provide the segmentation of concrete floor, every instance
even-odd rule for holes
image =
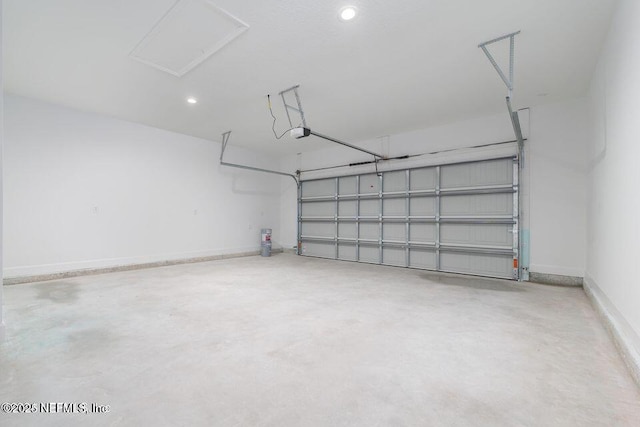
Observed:
[[[326,426],[330,425],[401,426],[640,426],[640,394],[582,290],[437,274],[406,269],[313,259],[283,254],[269,258],[251,257],[4,287],[8,341],[0,346],[0,402],[82,402],[111,406],[108,414],[0,414],[0,425],[195,425]]]

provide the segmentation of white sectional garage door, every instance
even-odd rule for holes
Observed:
[[[368,174],[302,181],[300,195],[299,240],[301,244],[301,255],[431,270],[518,279],[518,171],[517,158],[505,158]]]

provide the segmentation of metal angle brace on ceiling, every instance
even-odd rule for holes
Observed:
[[[302,127],[307,128],[306,121],[297,89],[299,88],[299,85],[293,86],[278,93],[281,97],[289,123],[291,128],[295,127],[291,119],[290,111],[292,111],[299,114],[301,118],[301,123]],[[294,106],[287,103],[286,95],[293,92],[297,106]]]
[[[223,161],[224,153],[228,143],[230,137],[231,131],[228,131],[222,134],[222,142],[220,158],[220,164],[226,166],[238,168],[248,170],[267,173],[290,177],[295,181],[298,188],[300,185],[298,177],[292,174],[261,168],[251,166],[232,163],[227,162]]]
[[[298,90],[301,85],[295,85],[278,93],[282,99],[283,104],[291,129],[302,127],[304,130],[303,134],[297,138],[313,135],[320,138],[366,153],[373,156],[378,160],[387,160],[387,157],[382,155],[351,144],[325,135],[311,130],[307,125]],[[291,112],[300,115],[300,124],[294,125],[291,116]],[[292,93],[295,99],[296,105],[287,104],[287,95]]]
[[[508,94],[506,98],[507,106],[514,131],[517,140],[520,157],[522,158],[522,151],[524,139],[522,133],[518,113],[513,111],[511,101],[513,96],[514,86],[514,68],[515,46],[515,36],[521,33],[518,31],[485,42],[478,45],[483,51],[492,65],[499,75],[502,80],[505,84],[508,90]],[[510,46],[509,51],[509,67],[508,74],[504,72],[486,46],[508,39],[509,39]]]

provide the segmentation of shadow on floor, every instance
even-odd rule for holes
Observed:
[[[445,275],[437,273],[422,273],[420,277],[431,282],[446,285],[463,287],[475,289],[502,292],[526,292],[526,289],[521,285],[515,284],[511,284],[501,280],[466,276],[461,275],[459,276]]]
[[[70,282],[44,282],[34,286],[38,293],[37,296],[38,299],[46,299],[56,303],[68,303],[75,302],[78,298],[78,285]]]

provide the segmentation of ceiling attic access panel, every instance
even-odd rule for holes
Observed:
[[[249,25],[207,0],[178,0],[170,10],[163,16],[130,53],[130,57],[145,64],[178,77],[183,76],[231,42],[248,29]]]

